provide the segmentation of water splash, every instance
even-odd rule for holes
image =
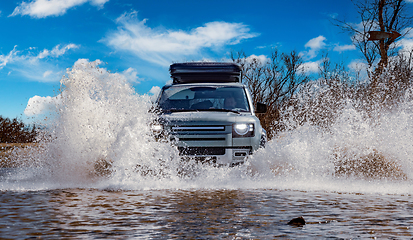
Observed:
[[[413,167],[411,159],[413,155],[413,123],[412,102],[408,97],[391,111],[382,111],[372,117],[370,112],[360,110],[360,103],[341,92],[341,101],[332,101],[337,96],[329,94],[329,88],[320,82],[314,82],[298,99],[297,106],[308,110],[287,109],[287,128],[250,158],[245,165],[233,168],[216,168],[211,166],[182,162],[176,149],[167,142],[158,142],[153,139],[149,124],[155,117],[148,112],[151,106],[150,97],[146,95],[138,95],[123,76],[99,67],[100,61],[79,60],[61,81],[64,87],[60,97],[58,109],[51,121],[46,124],[47,135],[39,141],[38,148],[24,155],[31,164],[18,169],[8,170],[0,176],[0,189],[22,190],[70,187],[82,187],[130,189],[211,188],[270,188],[315,191],[400,193],[412,194],[413,190],[410,186],[413,178]],[[313,124],[317,120],[324,124]],[[334,107],[326,104],[334,102]],[[18,160],[24,159],[20,153]],[[327,108],[335,111],[323,111]]]
[[[408,91],[403,99],[392,109],[379,108],[367,111],[367,106],[363,106],[362,100],[354,98],[352,94],[341,92],[339,99],[330,92],[341,90],[336,86],[332,87],[327,85],[321,80],[310,83],[306,91],[297,97],[296,108],[287,109],[290,113],[285,114],[289,117],[284,120],[288,130],[281,133],[272,141],[266,149],[254,155],[251,160],[254,171],[259,175],[271,176],[275,175],[284,187],[303,190],[315,189],[320,190],[335,191],[397,193],[411,193],[413,144],[412,119],[413,121],[412,102]]]

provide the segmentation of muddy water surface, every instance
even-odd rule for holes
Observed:
[[[2,239],[22,239],[37,237],[44,239],[73,238],[96,239],[100,238],[117,239],[146,239],[150,238],[189,239],[263,239],[286,238],[290,239],[303,238],[342,238],[346,239],[385,238],[408,239],[413,237],[413,203],[411,196],[393,195],[349,194],[278,190],[274,189],[258,190],[233,190],[217,189],[128,191],[118,190],[75,189],[52,190],[20,192],[14,191],[2,191],[0,197],[0,234]],[[302,215],[308,223],[302,227],[291,226],[287,224],[289,220]]]

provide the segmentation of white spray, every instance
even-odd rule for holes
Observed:
[[[154,117],[149,110],[152,106],[149,97],[145,95],[138,95],[123,76],[98,67],[100,61],[79,60],[61,81],[63,88],[60,104],[53,120],[47,127],[49,137],[40,143],[43,150],[35,153],[42,179],[26,188],[79,187],[93,187],[130,189],[169,188],[264,188],[328,191],[397,193],[411,193],[413,144],[413,122],[412,103],[407,95],[405,101],[400,103],[398,109],[381,114],[372,121],[352,103],[353,99],[346,99],[328,129],[308,123],[299,125],[293,117],[289,124],[294,127],[279,134],[263,148],[250,157],[245,165],[233,168],[215,168],[210,166],[182,163],[176,149],[168,143],[155,141],[151,134],[150,124]],[[391,171],[402,172],[396,174],[382,175],[377,178],[358,174],[357,170],[351,169],[347,172],[339,163],[343,160],[366,161],[370,156],[373,160],[384,159],[391,162]],[[25,188],[24,184],[15,177],[1,182],[1,189]],[[317,96],[317,92],[323,92],[317,86],[310,95]],[[386,167],[382,172],[390,170]],[[36,175],[30,179],[36,179]]]

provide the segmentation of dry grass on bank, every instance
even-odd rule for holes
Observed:
[[[399,180],[407,180],[408,178],[406,174],[402,171],[402,166],[398,164],[396,160],[391,157],[384,154],[376,150],[371,153],[366,155],[358,156],[351,156],[351,153],[347,155],[348,154],[344,151],[341,152],[341,156],[347,156],[345,157],[340,157],[340,154],[336,153],[334,165],[335,165],[335,176],[349,176],[356,177],[364,179],[376,179]]]

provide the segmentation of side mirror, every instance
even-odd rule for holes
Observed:
[[[267,111],[267,105],[263,103],[259,102],[257,102],[255,113],[266,113]]]

